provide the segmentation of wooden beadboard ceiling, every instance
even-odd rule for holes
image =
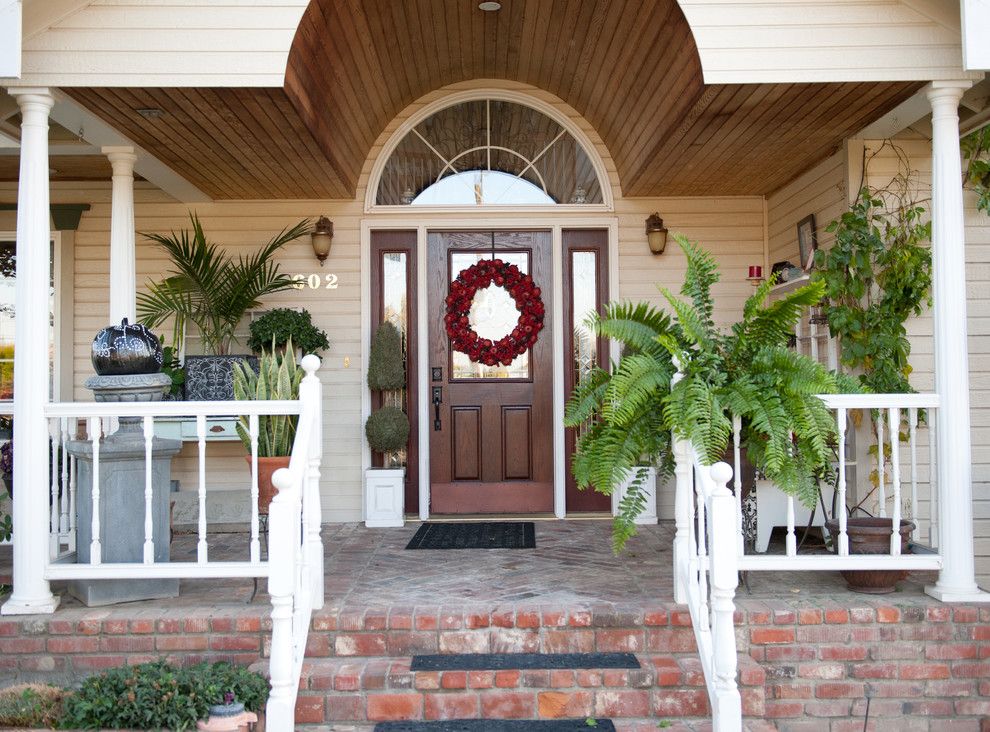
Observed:
[[[50,172],[50,179],[54,181],[70,181],[109,180],[112,175],[112,169],[108,159],[103,155],[59,155],[50,157],[49,162]],[[0,181],[17,181],[19,176],[19,155],[0,155]]]
[[[494,78],[521,81],[549,91],[571,105],[597,129],[613,157],[625,196],[767,194],[830,154],[845,137],[878,118],[919,89],[922,82],[755,85],[705,85],[690,30],[675,0],[505,0],[499,13],[483,13],[472,0],[313,0],[302,19],[290,54],[284,89],[66,89],[71,95],[215,198],[352,198],[358,177],[375,140],[401,109],[431,91],[456,82]],[[135,113],[141,107],[160,107],[168,114],[151,121]]]

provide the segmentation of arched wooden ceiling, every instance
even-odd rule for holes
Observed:
[[[500,12],[482,12],[473,0],[312,0],[302,19],[290,52],[285,84],[286,93],[344,185],[353,191],[368,153],[385,126],[409,104],[429,92],[450,84],[478,78],[517,80],[551,92],[570,104],[596,128],[616,164],[624,196],[766,194],[832,152],[840,141],[895,106],[919,89],[920,83],[872,83],[705,85],[692,32],[675,0],[503,0]]]

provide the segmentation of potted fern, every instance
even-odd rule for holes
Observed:
[[[234,258],[225,254],[217,243],[208,240],[197,215],[190,214],[192,229],[167,234],[143,234],[169,256],[172,268],[165,280],[148,284],[147,290],[137,296],[137,312],[142,323],[152,329],[171,320],[173,328],[171,343],[184,355],[186,328],[192,323],[198,330],[206,355],[185,357],[185,398],[191,400],[228,400],[233,398],[231,377],[233,366],[251,355],[231,355],[236,328],[248,310],[258,307],[265,296],[292,288],[294,283],[290,276],[280,272],[275,256],[284,245],[309,232],[309,221],[305,220],[283,230],[252,255]]]
[[[235,400],[295,400],[299,398],[299,387],[303,373],[293,357],[271,350],[262,353],[258,360],[258,372],[248,363],[243,361],[233,365],[233,391]],[[258,487],[258,510],[260,515],[267,515],[275,490],[272,484],[272,475],[278,469],[288,467],[298,418],[292,415],[260,415],[258,419],[257,453]],[[252,443],[249,418],[241,415],[235,429],[249,453],[246,459],[253,470]],[[292,348],[290,339],[287,351],[291,354]]]
[[[834,417],[816,395],[856,389],[855,384],[788,348],[788,338],[803,310],[819,302],[824,286],[815,282],[792,292],[772,303],[767,302],[775,278],[763,283],[746,302],[742,319],[726,331],[716,327],[711,289],[720,277],[712,256],[681,235],[674,237],[688,261],[680,298],[662,287],[661,292],[675,318],[649,304],[610,303],[601,316],[593,315],[590,323],[597,334],[623,343],[624,355],[609,373],[599,368],[575,390],[567,406],[565,423],[572,427],[590,421],[591,425],[579,441],[573,467],[578,486],[612,494],[642,462],[642,456],[649,456],[662,476],[669,476],[673,467],[671,432],[691,442],[707,465],[722,459],[731,442],[733,415],[742,418],[741,440],[751,463],[787,493],[810,505],[817,497],[817,481],[831,470],[831,447],[836,441]],[[613,540],[617,552],[635,532],[635,519],[645,503],[642,479],[630,481],[614,523]]]
[[[408,441],[410,429],[408,417],[400,406],[402,391],[406,383],[406,371],[401,334],[391,322],[384,322],[378,328],[373,338],[369,355],[367,382],[370,389],[381,393],[381,407],[373,412],[366,422],[365,432],[370,448],[382,456],[383,467],[367,469],[365,479],[365,522],[367,527],[395,527],[404,525],[404,493],[405,483],[404,450]]]

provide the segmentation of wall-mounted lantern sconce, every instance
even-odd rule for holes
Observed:
[[[666,247],[668,231],[657,211],[646,219],[646,224],[645,229],[650,250],[655,255],[662,254]]]
[[[312,247],[315,255],[320,262],[320,265],[323,266],[329,254],[333,236],[333,223],[325,216],[321,216],[318,220],[311,234]]]

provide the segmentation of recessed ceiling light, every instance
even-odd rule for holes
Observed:
[[[494,12],[500,10],[502,6],[500,2],[490,1],[482,2],[478,6],[482,11],[489,12]]]
[[[157,108],[140,108],[135,111],[143,117],[147,119],[158,119],[164,116],[165,114],[164,110]]]

